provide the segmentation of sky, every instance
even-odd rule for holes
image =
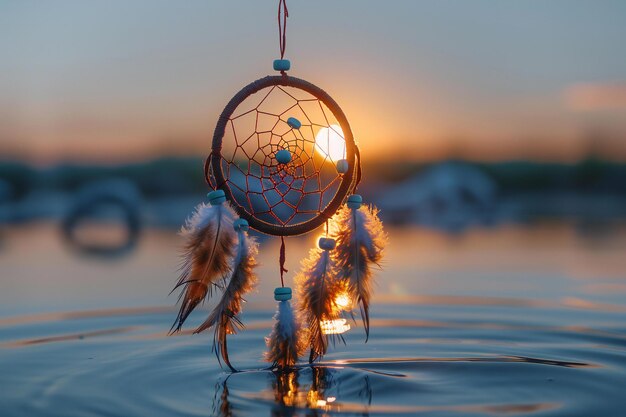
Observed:
[[[488,0],[379,1],[363,0],[288,0],[287,56],[293,64],[290,74],[314,82],[332,95],[345,111],[364,157],[427,160],[455,157],[477,160],[524,159],[574,161],[591,154],[626,161],[626,2],[619,0],[492,1]],[[204,155],[209,151],[213,129],[220,111],[233,94],[250,81],[273,72],[270,65],[279,54],[276,16],[278,1],[146,0],[0,0],[0,159],[15,158],[46,162],[65,160],[132,160],[164,155]]]

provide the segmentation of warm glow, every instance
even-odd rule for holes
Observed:
[[[317,390],[311,389],[310,389],[307,394],[307,398],[306,396],[308,406],[311,408],[320,407],[324,406],[325,404],[321,405],[318,401],[324,401],[319,399],[319,394]]]
[[[334,163],[345,158],[345,142],[342,129],[339,125],[334,124],[327,127],[321,128],[318,132],[315,139],[315,150],[324,157],[328,156]]]
[[[293,406],[296,404],[297,394],[296,377],[295,373],[290,373],[285,376],[287,376],[286,385],[288,388],[287,392],[282,395],[282,403],[287,406]],[[283,387],[285,385],[283,381]]]
[[[313,405],[317,408],[326,408],[331,406],[329,405],[335,401],[336,401],[336,397],[330,396],[332,397],[329,397],[324,400],[319,398],[319,393],[316,391],[310,391],[308,396],[309,404]]]
[[[336,319],[334,320],[326,320],[320,321],[320,324],[323,334],[340,334],[344,333],[350,329],[350,325],[348,324],[346,319]]]
[[[343,310],[348,310],[351,305],[351,301],[347,293],[340,293],[335,297],[335,302],[336,306]]]

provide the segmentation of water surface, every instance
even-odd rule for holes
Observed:
[[[275,306],[271,293],[277,282],[277,242],[270,240],[262,245],[261,284],[249,298],[244,318],[247,328],[229,343],[232,361],[242,372],[232,374],[221,369],[211,349],[212,334],[165,336],[175,317],[175,296],[166,297],[175,279],[180,241],[172,232],[146,231],[135,253],[115,261],[79,256],[64,247],[54,225],[40,224],[5,230],[0,251],[0,412],[2,416],[317,416],[329,415],[538,416],[622,416],[626,414],[626,261],[626,234],[621,226],[592,231],[563,223],[469,231],[456,237],[413,228],[391,229],[391,242],[373,303],[371,338],[366,345],[360,326],[346,333],[346,345],[335,346],[321,363],[281,374],[270,371],[262,360],[265,336],[269,333]],[[287,240],[287,266],[291,274],[316,237]],[[210,305],[190,317],[188,330],[203,321]]]

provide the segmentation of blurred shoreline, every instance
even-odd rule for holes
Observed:
[[[603,225],[626,220],[626,164],[590,158],[573,164],[520,161],[489,163],[450,161],[431,163],[368,163],[364,168],[365,176],[359,191],[367,200],[380,208],[383,220],[395,224],[416,224],[448,232],[458,232],[472,226],[492,226],[509,223],[523,223],[546,219],[572,220],[585,225]],[[193,157],[182,158],[172,157],[134,163],[113,165],[60,164],[44,168],[13,161],[0,162],[0,224],[18,224],[33,221],[63,219],[74,205],[92,195],[109,193],[140,213],[142,225],[161,228],[178,228],[196,204],[202,201],[208,188],[202,175],[202,159]]]

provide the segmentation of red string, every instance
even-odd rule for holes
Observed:
[[[280,266],[280,270],[281,286],[284,287],[284,273],[289,271],[284,267],[286,259],[285,248],[285,243],[284,236],[281,236],[280,259],[279,257]]]
[[[311,94],[297,99],[292,90],[281,86],[274,86],[263,91],[263,98],[256,106],[229,119],[224,135],[224,139],[232,140],[235,145],[235,152],[228,151],[228,156],[215,151],[220,158],[221,167],[225,172],[224,178],[218,183],[211,174],[213,153],[207,158],[205,165],[205,174],[213,190],[225,186],[232,190],[234,200],[253,216],[272,224],[283,226],[306,221],[316,216],[323,215],[322,208],[327,206],[324,195],[336,195],[341,178],[327,152],[323,153],[323,160],[318,164],[320,149],[315,147],[315,138],[314,129],[327,127],[335,121],[327,114],[330,110]],[[274,103],[278,96],[290,98],[295,105],[289,104],[290,108],[297,108],[308,122],[301,130],[289,130],[281,135],[273,131],[281,121],[282,109],[272,112],[267,103]],[[273,162],[276,146],[293,151],[293,160],[287,167]],[[265,188],[262,193],[252,190],[253,184],[259,183],[273,191],[273,196],[278,197],[281,201],[269,200]],[[239,128],[246,130],[254,124],[254,134],[261,142],[249,140],[249,133],[239,132]],[[233,181],[231,174],[236,170],[245,176],[245,183]],[[237,163],[235,156],[250,159],[250,165],[246,168]],[[277,203],[292,210],[279,215]],[[318,120],[321,124],[311,121],[323,114],[324,121]],[[270,115],[275,121],[272,126],[266,124]],[[319,115],[315,116],[309,112],[318,109]],[[300,201],[307,201],[311,203],[305,206]],[[315,200],[320,201],[315,209]],[[264,125],[259,124],[264,117]],[[329,173],[336,173],[332,178]]]
[[[279,0],[278,16],[279,36],[279,42],[281,60],[282,58],[283,60],[286,47],[286,31],[287,17],[289,16],[287,7],[286,0]],[[280,18],[282,13],[282,19]]]

